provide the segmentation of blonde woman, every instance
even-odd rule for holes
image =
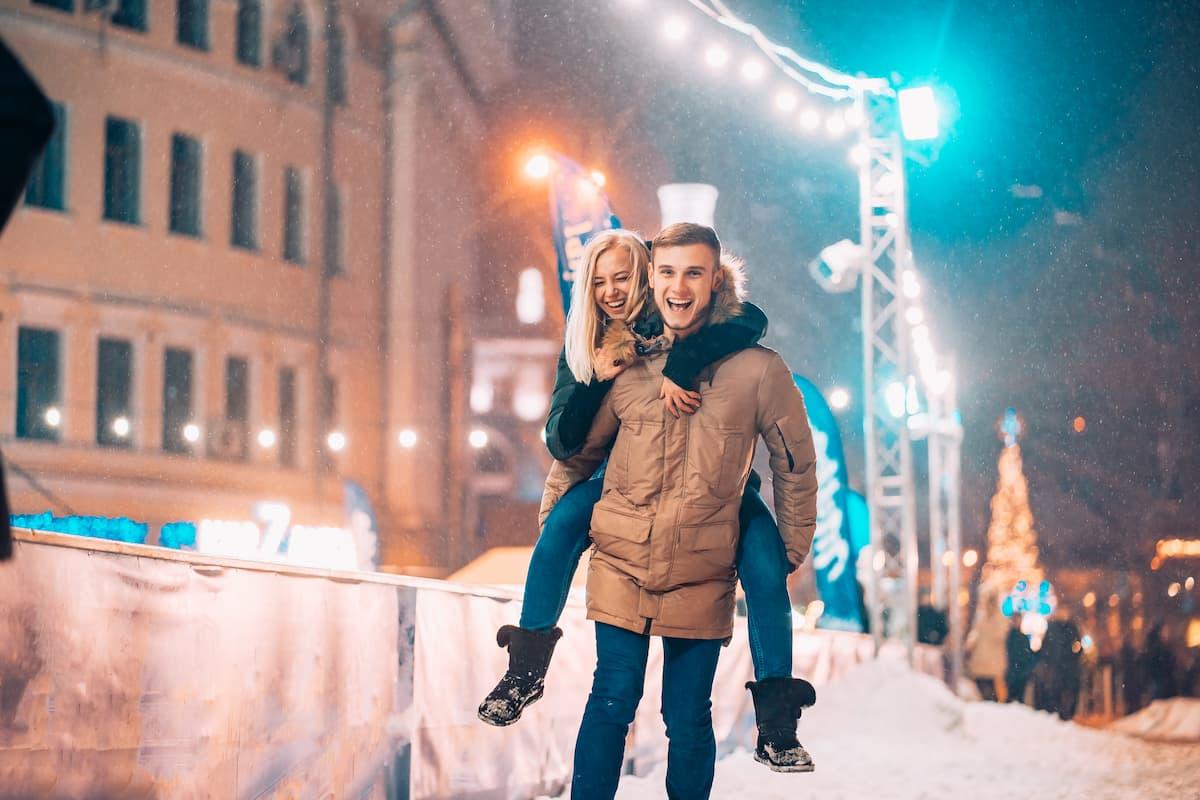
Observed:
[[[647,291],[650,252],[639,234],[615,229],[597,235],[589,241],[574,288],[546,431],[547,448],[558,461],[570,458],[580,450],[613,379],[640,355],[670,346],[661,396],[666,414],[692,414],[699,407],[700,395],[694,391],[699,373],[715,361],[754,344],[766,333],[767,319],[760,309],[743,301],[733,313],[711,318],[705,328],[672,347]],[[572,488],[559,500],[541,530],[531,558],[519,626],[504,625],[497,634],[498,645],[509,650],[509,669],[478,709],[481,720],[502,727],[517,722],[526,706],[542,697],[544,680],[560,631],[556,626],[581,555],[588,546],[592,509],[602,494],[603,466],[594,477]],[[791,608],[785,580],[790,569],[780,533],[754,482],[745,492],[740,513],[741,537],[736,562],[748,605],[750,645],[758,684],[778,691],[784,706],[791,682],[792,650]],[[759,747],[758,759],[777,771],[811,771],[811,761],[795,739],[796,713],[776,725],[769,747]]]

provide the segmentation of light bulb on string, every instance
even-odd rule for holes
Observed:
[[[754,84],[760,81],[765,75],[765,67],[762,61],[756,58],[750,58],[743,62],[740,72],[743,79],[750,84]]]
[[[815,131],[820,125],[821,120],[819,112],[812,108],[808,108],[801,112],[799,116],[799,123],[801,128],[806,131]]]
[[[705,61],[708,67],[713,70],[718,70],[724,67],[729,61],[729,55],[727,50],[721,46],[715,44],[709,46],[705,52]]]
[[[662,36],[671,44],[679,44],[686,38],[689,30],[687,22],[682,18],[678,16],[671,16],[666,19],[661,29]]]
[[[794,111],[798,104],[798,99],[795,93],[787,89],[783,89],[776,93],[774,100],[774,106],[776,110],[782,113],[788,113]]]

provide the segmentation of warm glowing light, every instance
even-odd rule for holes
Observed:
[[[850,400],[850,395],[847,389],[838,387],[831,390],[829,394],[829,402],[831,407],[835,410],[844,410],[849,406]]]
[[[525,164],[524,169],[526,176],[532,179],[539,180],[548,176],[551,170],[552,163],[549,157],[544,154],[538,154],[531,157]]]
[[[481,429],[473,429],[469,434],[468,441],[471,447],[477,449],[481,449],[487,446],[489,439],[487,432]]]
[[[1176,558],[1181,557],[1185,558],[1200,557],[1200,539],[1171,539],[1158,541],[1156,545],[1156,554],[1161,559]]]
[[[400,446],[406,449],[410,449],[416,446],[418,442],[418,437],[416,431],[409,429],[404,429],[398,433],[398,441]]]
[[[957,560],[954,551],[945,551],[942,556],[942,562],[943,566],[948,568],[953,566]]]
[[[44,420],[47,425],[52,428],[57,428],[61,425],[62,419],[61,411],[56,407],[53,406],[46,409],[44,413]]]
[[[762,61],[756,58],[748,58],[741,66],[740,73],[743,79],[747,82],[753,84],[758,82],[765,76],[766,70],[765,66]]]
[[[1119,595],[1113,593],[1108,599],[1108,606],[1111,608],[1115,608],[1119,605],[1120,601]]]
[[[1172,582],[1168,587],[1167,591],[1168,597],[1174,598],[1179,594],[1181,587],[1180,582]]]
[[[963,565],[968,568],[975,566],[978,562],[978,551],[971,549],[963,552]]]
[[[914,326],[921,325],[924,321],[925,316],[922,308],[918,306],[910,306],[905,313],[906,320],[909,324]]]
[[[341,431],[331,431],[327,437],[326,442],[330,450],[334,452],[340,452],[345,449],[347,442],[346,436]]]
[[[1184,588],[1189,591],[1193,589],[1195,585],[1195,578],[1189,575],[1184,582]]]
[[[604,173],[598,170],[593,170],[590,174],[593,181],[598,187],[604,187],[606,184],[606,177]]]
[[[774,100],[774,106],[777,111],[784,113],[788,113],[794,111],[798,104],[798,99],[796,94],[790,90],[784,89],[776,93]]]
[[[183,438],[190,443],[194,443],[198,442],[201,436],[201,428],[195,423],[187,423],[183,429]]]
[[[276,435],[274,431],[268,428],[264,428],[258,432],[257,439],[259,446],[265,449],[268,449],[274,446],[276,442]]]
[[[1095,592],[1089,591],[1084,596],[1082,600],[1083,606],[1086,608],[1092,608],[1096,602],[1096,597]]]
[[[119,416],[112,421],[112,430],[115,435],[122,438],[126,437],[130,434],[131,428],[130,420],[125,416]]]
[[[1073,421],[1073,428],[1076,433],[1082,433],[1086,428],[1086,422],[1085,418],[1081,416],[1077,416]]]

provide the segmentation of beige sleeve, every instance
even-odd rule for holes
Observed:
[[[769,452],[769,461],[773,476],[773,489],[776,518],[790,563],[794,568],[802,564],[809,553],[815,531],[817,508],[816,458],[811,431],[801,392],[795,384],[789,369],[777,354],[772,354],[760,384],[758,402],[758,426]]]
[[[564,494],[573,487],[591,476],[608,455],[619,426],[619,420],[613,408],[614,391],[609,391],[594,419],[589,432],[580,451],[570,459],[554,461],[546,479],[538,520],[539,530],[554,507]]]

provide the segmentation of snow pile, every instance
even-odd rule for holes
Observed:
[[[1151,740],[1183,742],[1200,742],[1200,699],[1190,698],[1174,698],[1155,701],[1148,707],[1109,726],[1113,730]]]
[[[800,738],[815,758],[817,772],[805,775],[776,775],[754,761],[750,753],[738,752],[719,762],[712,796],[783,800],[802,796],[833,800],[864,798],[884,800],[969,796],[973,800],[1019,800],[1087,797],[1091,800],[1175,800],[1193,796],[1200,783],[1200,745],[1152,744],[1108,731],[1085,728],[1024,706],[961,702],[935,679],[911,672],[903,663],[881,660],[864,664],[841,679],[818,689],[818,705],[805,713],[800,725]],[[656,800],[664,795],[665,765],[646,778],[623,777],[618,795],[619,800]]]

